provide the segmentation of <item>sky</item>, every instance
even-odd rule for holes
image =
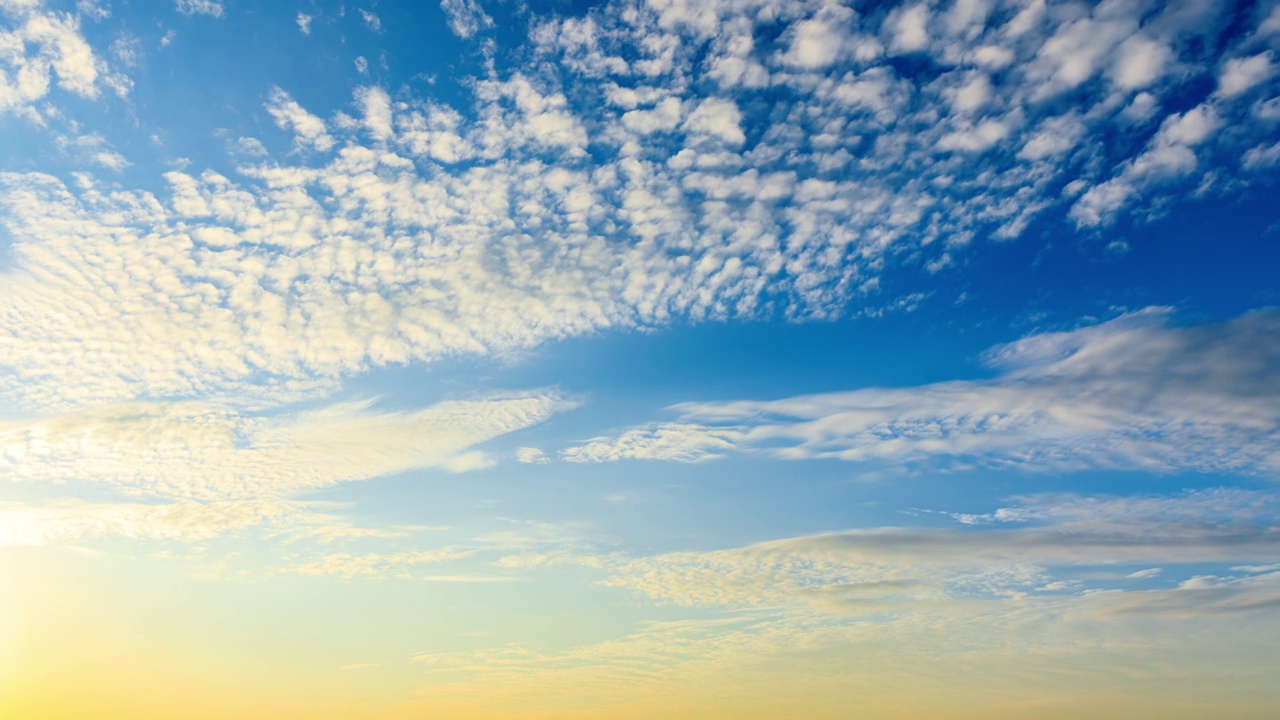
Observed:
[[[849,718],[1271,718],[1280,704],[1280,281],[1280,5],[1275,2],[687,0],[355,0],[0,0],[0,716],[20,718]]]

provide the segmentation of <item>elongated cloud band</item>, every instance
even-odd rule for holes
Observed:
[[[687,403],[671,408],[680,415],[678,421],[648,424],[564,450],[562,458],[579,463],[627,459],[704,460],[735,452],[757,453],[785,459],[832,458],[854,461],[885,460],[900,462],[942,457],[975,460],[993,465],[1057,470],[1096,467],[1136,468],[1159,472],[1192,470],[1264,473],[1280,468],[1280,312],[1260,310],[1221,324],[1186,327],[1169,326],[1167,310],[1151,309],[1074,331],[1036,335],[992,349],[985,358],[999,376],[989,381],[956,381],[903,389],[870,389],[766,401]]]
[[[553,393],[443,403],[412,412],[371,412],[370,402],[344,403],[305,413],[265,416],[246,415],[229,408],[198,403],[138,404],[110,407],[47,419],[0,424],[0,477],[6,480],[56,482],[74,480],[101,483],[125,492],[208,501],[282,498],[308,490],[425,467],[464,472],[490,463],[482,453],[467,450],[475,444],[542,421],[572,404]]]

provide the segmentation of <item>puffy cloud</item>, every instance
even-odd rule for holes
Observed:
[[[0,113],[22,114],[38,120],[41,116],[33,106],[49,94],[55,79],[58,88],[85,98],[97,98],[104,84],[122,88],[128,85],[124,79],[109,75],[105,62],[97,55],[81,33],[78,18],[67,14],[45,11],[39,2],[0,4],[0,19],[7,20],[8,27],[0,26]]]
[[[563,458],[575,461],[607,461],[631,458],[697,461],[737,451],[787,459],[828,458],[906,462],[948,457],[968,458],[995,466],[1058,470],[1091,467],[1127,467],[1159,472],[1188,470],[1266,473],[1280,468],[1280,345],[1273,340],[1280,328],[1280,313],[1264,309],[1218,325],[1170,327],[1166,310],[1152,309],[1074,331],[1036,335],[990,350],[986,359],[1000,375],[989,381],[956,381],[903,389],[870,389],[766,401],[687,403],[673,407],[680,417],[676,422],[651,424],[565,450]]]
[[[1230,98],[1244,93],[1267,80],[1273,75],[1275,69],[1272,63],[1272,53],[1268,51],[1246,58],[1232,58],[1225,63],[1221,72],[1217,94],[1225,98]]]
[[[1173,54],[1167,46],[1139,34],[1130,37],[1118,46],[1116,53],[1116,57],[1109,73],[1116,86],[1125,90],[1141,89],[1151,85],[1160,79],[1164,68],[1173,58]]]
[[[901,52],[911,52],[925,49],[929,42],[928,25],[930,18],[928,3],[919,3],[911,6],[894,10],[886,22],[885,27],[890,37],[890,49]]]

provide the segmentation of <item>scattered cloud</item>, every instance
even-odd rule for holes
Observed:
[[[1194,12],[1106,5],[1081,13],[1055,13],[1033,4],[1012,15],[969,3],[938,12],[925,2],[862,18],[824,3],[753,2],[694,10],[686,6],[607,3],[577,17],[539,18],[529,32],[531,63],[474,80],[474,105],[456,107],[374,85],[358,88],[349,107],[323,111],[304,108],[280,87],[268,92],[266,113],[294,138],[288,153],[262,156],[232,172],[169,173],[170,192],[75,190],[41,173],[7,173],[2,222],[17,242],[0,316],[5,371],[0,391],[32,407],[245,393],[282,402],[332,391],[342,379],[375,367],[466,353],[501,354],[606,328],[652,327],[680,319],[751,317],[827,318],[858,309],[888,264],[907,261],[930,273],[955,265],[981,245],[936,241],[964,237],[1017,238],[1035,218],[1057,207],[1083,227],[1103,226],[1155,191],[1168,200],[1197,191],[1208,168],[1244,164],[1256,177],[1272,168],[1270,125],[1252,109],[1275,85],[1270,56],[1227,39],[1222,68],[1190,50],[1223,30]],[[73,19],[19,9],[39,52],[4,56],[14,72],[56,74],[70,91],[92,96],[102,71],[75,30]],[[452,1],[443,4],[455,32],[469,36],[491,21],[478,4]],[[1218,87],[1188,104],[1165,101],[1193,91],[1191,79],[1221,75]],[[889,57],[901,53],[931,57],[929,73]],[[38,82],[13,101],[23,108],[49,91]],[[1075,92],[1069,112],[1055,99]]]

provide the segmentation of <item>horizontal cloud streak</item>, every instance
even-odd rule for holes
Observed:
[[[994,380],[946,382],[906,389],[871,389],[767,401],[687,403],[672,407],[681,416],[677,422],[651,424],[565,450],[561,457],[574,462],[601,462],[628,458],[691,461],[738,451],[786,459],[833,458],[854,461],[918,461],[936,457],[971,458],[990,465],[1055,470],[1095,467],[1127,467],[1159,472],[1182,470],[1272,472],[1280,466],[1280,312],[1263,309],[1221,324],[1184,327],[1170,326],[1166,310],[1151,309],[1073,331],[1035,335],[991,350],[985,358],[999,374]]]
[[[372,411],[369,401],[337,404],[309,412],[270,416],[244,414],[226,407],[197,403],[158,403],[115,406],[39,420],[0,423],[0,478],[7,480],[55,482],[74,480],[103,483],[127,492],[200,500],[281,498],[298,492],[425,467],[462,471],[485,466],[489,462],[483,454],[469,449],[475,444],[542,421],[571,404],[552,393],[445,402],[412,412]]]

